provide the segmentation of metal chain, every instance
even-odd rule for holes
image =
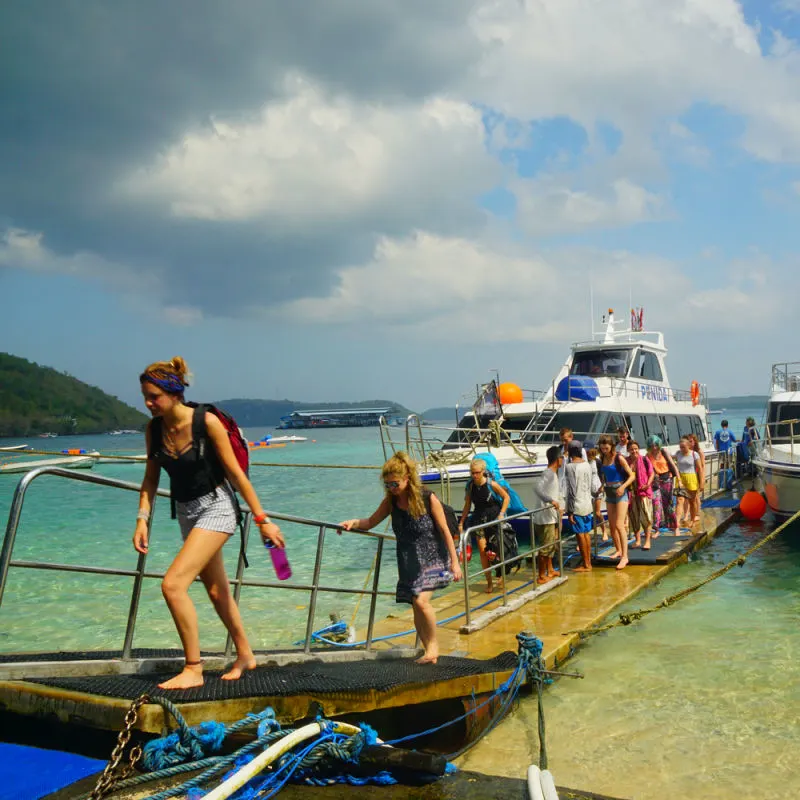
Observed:
[[[114,785],[120,781],[130,776],[142,755],[142,747],[138,744],[134,745],[130,750],[128,763],[120,767],[124,752],[130,740],[133,728],[137,720],[140,707],[152,701],[148,694],[143,694],[132,703],[125,716],[123,726],[120,732],[117,743],[112,751],[110,759],[90,796],[91,800],[99,800],[109,793]]]

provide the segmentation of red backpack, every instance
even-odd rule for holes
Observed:
[[[208,437],[204,419],[205,413],[210,412],[218,418],[227,432],[235,456],[240,466],[247,476],[249,472],[249,451],[247,441],[233,417],[226,412],[211,404],[200,404],[191,402],[185,404],[195,410],[192,423],[193,439],[199,450],[199,458],[203,458],[205,454],[205,447]]]

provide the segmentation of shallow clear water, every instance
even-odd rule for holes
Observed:
[[[118,648],[123,641],[132,578],[11,569],[0,613],[0,651],[37,649]],[[51,477],[37,478],[28,490],[13,558],[134,570],[138,559],[131,545],[138,494]],[[265,507],[271,511],[333,522],[371,514],[382,496],[378,470],[294,469],[252,466],[252,481]],[[308,442],[254,452],[253,462],[378,465],[383,461],[378,428],[311,430]],[[281,647],[304,636],[309,593],[243,588],[241,607],[254,647]],[[323,581],[328,586],[362,588],[375,556],[375,541],[362,536],[326,536]],[[140,647],[177,647],[179,643],[156,580],[146,580],[134,645]],[[169,517],[169,503],[158,500],[147,569],[160,573],[167,568],[180,544],[177,523]],[[311,583],[318,529],[282,522],[295,583]],[[66,437],[27,440],[33,447],[57,450],[80,447],[104,452],[144,452],[143,436]],[[318,599],[315,629],[328,624],[331,611],[364,628],[368,601],[361,601],[357,618],[352,617],[359,599],[353,595],[322,593]],[[214,650],[224,644],[224,632],[199,585],[195,587],[203,647]],[[249,567],[244,576],[251,580],[275,580],[269,556],[255,535],[248,546]],[[98,464],[92,472],[139,483],[143,472],[142,464]],[[1,475],[0,480],[0,518],[5,522],[19,475]],[[385,548],[382,588],[392,590],[396,577],[393,547]],[[229,574],[234,574],[239,548],[238,534],[223,550]],[[245,432],[254,441],[270,429],[253,429]],[[394,605],[392,598],[379,601],[386,614]]]
[[[565,668],[585,675],[583,680],[562,678],[545,691],[548,763],[559,784],[625,798],[797,798],[800,794],[796,755],[800,742],[800,634],[797,623],[800,606],[800,526],[796,526],[768,544],[744,564],[671,608],[659,611],[629,627],[619,628],[589,640]],[[520,776],[520,766],[538,759],[536,699],[526,698],[511,716],[467,757],[467,767],[497,774]],[[760,523],[730,527],[706,550],[620,610],[646,608],[714,571],[765,534]]]

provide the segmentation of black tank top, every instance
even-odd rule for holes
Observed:
[[[216,454],[212,443],[208,441],[202,456],[194,435],[191,445],[175,458],[164,450],[162,429],[163,421],[159,416],[151,420],[151,448],[148,457],[153,459],[169,474],[172,499],[178,502],[186,502],[208,494],[220,486],[225,480],[224,469]],[[193,430],[197,429],[193,422]]]

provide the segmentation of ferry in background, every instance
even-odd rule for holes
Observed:
[[[761,477],[768,505],[776,514],[791,515],[800,510],[800,362],[783,362],[772,365],[771,391],[766,407],[764,435],[756,444],[752,463]]]
[[[443,442],[431,439],[432,426],[423,429],[415,414],[407,418],[405,443],[393,443],[388,423],[380,427],[385,456],[403,446],[419,463],[423,482],[460,507],[471,459],[488,450],[495,456],[503,474],[528,508],[534,508],[533,479],[547,467],[546,449],[560,443],[559,430],[567,426],[584,445],[595,444],[602,433],[614,434],[623,426],[643,448],[649,435],[656,434],[673,451],[683,434],[695,433],[705,453],[715,453],[709,430],[706,387],[695,381],[685,390],[670,387],[665,362],[667,354],[663,333],[644,330],[642,309],[632,310],[630,323],[615,320],[612,308],[603,319],[605,330],[592,333],[592,340],[574,343],[566,361],[545,391],[526,391],[515,385],[494,380],[478,388],[478,398]]]

